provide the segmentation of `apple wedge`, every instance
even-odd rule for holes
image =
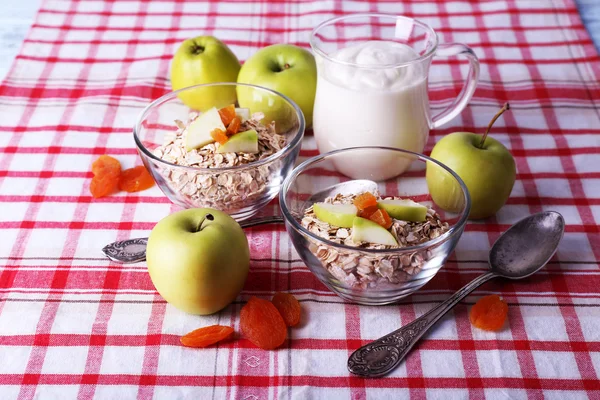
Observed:
[[[199,148],[215,141],[211,136],[211,132],[216,129],[219,129],[225,132],[226,129],[218,112],[217,108],[213,107],[200,115],[194,121],[190,123],[187,129],[188,130],[186,138],[186,150],[190,151],[194,149]]]
[[[258,135],[256,130],[249,130],[247,131],[238,133],[230,137],[229,140],[219,147],[217,150],[218,153],[226,153],[231,152],[236,153],[240,152],[253,154],[258,153]]]
[[[382,200],[378,201],[378,207],[385,210],[392,218],[400,220],[415,222],[421,222],[426,220],[427,212],[427,207],[409,199],[389,199],[387,200]]]
[[[246,108],[236,108],[235,111],[237,117],[240,118],[240,121],[243,122],[249,119],[250,119],[251,113],[250,114],[250,109]]]
[[[341,204],[319,203],[315,203],[313,206],[313,210],[317,218],[322,221],[338,227],[348,228],[352,228],[354,219],[356,217],[358,210],[353,204]]]
[[[353,221],[352,230],[352,240],[355,242],[367,242],[391,246],[397,246],[398,244],[395,238],[388,230],[376,223],[367,219],[359,217],[355,217]]]

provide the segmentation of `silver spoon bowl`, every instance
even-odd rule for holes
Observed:
[[[133,238],[108,244],[102,250],[107,257],[114,262],[123,263],[132,263],[141,262],[146,259],[146,247],[148,238]],[[331,186],[324,190],[313,194],[307,201],[307,207],[313,203],[323,201],[327,198],[339,194],[346,195],[364,192],[373,192],[377,190],[377,184],[370,180],[351,180]],[[282,216],[264,216],[238,222],[242,228],[247,228],[265,224],[280,223],[284,222]]]
[[[379,377],[387,374],[397,367],[423,335],[441,318],[459,302],[480,285],[494,278],[499,277],[516,280],[528,277],[540,270],[553,256],[563,235],[565,224],[562,215],[552,210],[535,214],[520,220],[499,237],[490,250],[489,259],[490,270],[476,278],[445,301],[409,324],[358,349],[349,357],[348,368],[350,372],[365,377]]]

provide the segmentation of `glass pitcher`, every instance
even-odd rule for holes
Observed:
[[[430,130],[441,126],[457,116],[467,105],[475,90],[479,74],[479,63],[477,57],[469,47],[461,44],[439,44],[437,36],[431,27],[417,20],[407,17],[382,14],[354,14],[324,21],[312,31],[310,41],[316,60],[318,73],[317,88],[313,114],[313,129],[318,149],[322,153],[342,148],[362,146],[385,146],[421,153],[425,146]],[[464,55],[470,64],[467,80],[461,92],[449,107],[437,115],[431,116],[427,87],[429,69],[434,56],[451,56]],[[345,163],[337,163],[337,169],[348,176],[366,178],[383,178],[399,174],[406,169],[408,165],[389,165],[388,160],[353,159]]]

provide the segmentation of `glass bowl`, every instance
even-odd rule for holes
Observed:
[[[314,157],[300,164],[287,179],[280,194],[280,205],[288,233],[296,250],[304,262],[320,281],[343,299],[366,305],[379,305],[392,303],[415,292],[435,276],[455,247],[463,231],[470,211],[471,201],[465,184],[455,173],[443,164],[424,155],[394,148],[378,147],[354,147],[335,151]],[[399,224],[404,224],[403,239],[406,247],[370,249],[349,245],[345,240],[329,237],[325,238],[312,218],[304,218],[304,211],[316,201],[323,201],[323,193],[329,192],[358,195],[352,191],[363,191],[365,183],[374,186],[382,198],[398,196],[427,205],[436,212],[439,219],[447,223],[446,231],[437,230],[436,219],[415,235],[423,238],[422,242],[415,242],[415,238],[408,239],[411,223],[396,222],[392,230]],[[427,169],[431,173],[437,173],[438,181],[444,185],[444,195],[445,207],[451,206],[453,212],[445,211],[437,206],[430,193],[426,178]],[[386,169],[378,170],[372,160],[386,160]],[[352,178],[340,173],[351,166]],[[315,224],[306,226],[307,220]],[[399,174],[393,171],[405,171]]]
[[[305,128],[305,120],[300,108],[287,97],[275,91],[258,86],[238,83],[215,83],[193,86],[169,93],[152,102],[141,114],[134,128],[134,139],[142,161],[164,194],[175,204],[185,208],[208,207],[224,211],[237,220],[244,220],[253,215],[277,196],[285,179],[292,171],[300,149]],[[266,116],[262,122],[265,126],[274,120],[277,133],[285,136],[280,150],[263,158],[246,163],[240,153],[222,153],[220,158],[216,155],[212,166],[207,168],[189,165],[190,155],[183,146],[163,147],[175,138],[179,128],[176,121],[183,126],[198,112],[207,111],[191,109],[180,100],[192,94],[206,107],[224,107],[235,101],[235,92],[243,92],[246,99],[252,99],[251,113],[262,113]],[[225,100],[219,93],[229,94]],[[214,102],[204,100],[208,99],[218,99]],[[240,155],[238,160],[234,159],[234,155]]]

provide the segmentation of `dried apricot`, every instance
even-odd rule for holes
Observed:
[[[368,219],[379,209],[376,204],[375,206],[370,206],[363,209],[358,212],[358,216],[364,218]]]
[[[267,350],[274,349],[282,345],[286,338],[287,334],[287,328],[282,316],[274,305],[269,301],[255,297],[251,297],[247,303],[241,310],[240,315],[240,325],[242,333],[254,344],[260,348]]]
[[[377,200],[375,196],[369,192],[365,192],[357,196],[353,201],[354,204],[358,209],[360,211],[372,206],[377,206]]]
[[[131,192],[135,192],[147,189],[154,185],[154,180],[150,174],[144,166],[136,166],[136,167],[128,169],[122,172],[119,181],[119,188],[124,191]]]
[[[237,133],[238,133],[241,123],[241,122],[240,118],[236,116],[232,120],[227,127],[226,131],[229,136],[233,135]]]
[[[229,338],[233,335],[234,329],[228,326],[214,325],[200,328],[188,333],[180,338],[180,342],[183,346],[201,348],[206,347]]]
[[[90,184],[90,192],[95,199],[109,195],[117,190],[121,173],[121,166],[119,161],[112,157],[106,155],[102,155],[92,163],[92,171],[94,175]]]
[[[220,109],[218,110],[219,114],[224,125],[227,126],[229,125],[236,115],[235,110],[235,106],[232,104],[228,106]]]
[[[121,172],[121,167],[120,162],[116,159],[110,156],[106,155],[102,155],[92,163],[92,173],[96,176],[119,176]]]
[[[387,229],[391,228],[392,222],[392,221],[389,215],[386,210],[382,209],[379,209],[376,211],[371,215],[369,217],[370,220]]]
[[[225,131],[222,130],[217,128],[217,129],[212,130],[210,134],[213,139],[222,145],[226,143],[229,139]]]
[[[506,319],[508,311],[508,305],[496,294],[485,296],[478,300],[476,304],[471,308],[469,317],[472,325],[480,329],[490,331],[497,331],[501,329]]]
[[[281,315],[286,325],[290,327],[297,325],[299,323],[301,315],[301,308],[300,304],[296,298],[292,294],[279,292],[272,297],[272,302],[277,309]]]

